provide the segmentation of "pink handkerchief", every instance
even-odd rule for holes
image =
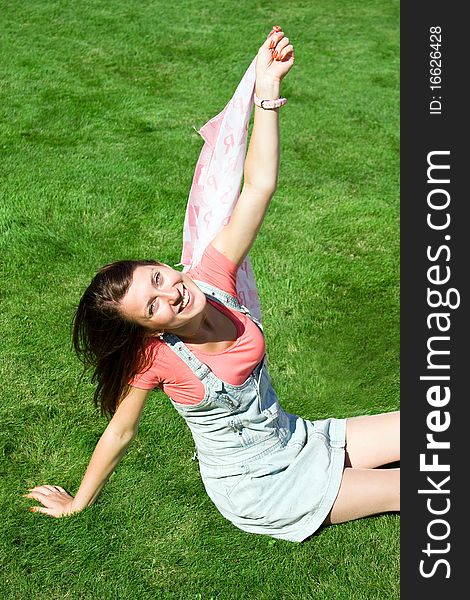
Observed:
[[[248,128],[253,105],[256,56],[238,86],[232,98],[222,111],[206,123],[198,132],[205,141],[197,163],[187,204],[183,234],[183,245],[181,261],[184,272],[199,262],[206,247],[220,230],[229,220],[240,193],[247,142]],[[248,308],[254,317],[261,320],[259,297],[249,257],[240,266],[237,277],[237,289],[239,301]]]

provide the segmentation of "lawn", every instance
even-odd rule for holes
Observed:
[[[7,600],[134,599],[386,600],[399,598],[399,516],[384,515],[328,528],[301,545],[242,532],[221,517],[206,495],[197,470],[190,432],[161,391],[150,395],[138,435],[94,505],[72,518],[54,519],[27,511],[32,502],[21,497],[27,488],[42,484],[61,485],[74,494],[107,421],[92,405],[93,388],[71,349],[70,324],[80,295],[99,266],[121,258],[156,258],[172,265],[180,261],[184,211],[202,141],[196,130],[224,107],[273,24],[280,24],[295,45],[296,63],[281,87],[289,103],[280,110],[282,152],[278,188],[251,256],[260,296],[271,375],[284,409],[311,419],[369,414],[399,409],[399,2],[395,0],[309,0],[288,2],[277,8],[266,2],[189,0],[171,4],[158,0],[32,0],[26,4],[0,1],[2,20],[1,52],[0,187],[1,378],[3,383],[0,441],[2,533],[0,540],[0,597]]]

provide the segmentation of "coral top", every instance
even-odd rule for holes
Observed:
[[[237,338],[230,347],[222,352],[214,353],[203,352],[193,348],[190,349],[200,361],[208,365],[217,377],[233,385],[240,385],[244,383],[255,367],[262,359],[265,353],[265,343],[263,335],[259,328],[250,318],[215,301],[208,299],[211,304],[231,319],[237,330]],[[130,382],[132,386],[144,389],[159,387],[174,401],[183,404],[197,404],[204,398],[204,386],[186,364],[159,338],[152,338],[148,343],[148,350],[151,356],[151,365],[149,369],[135,376]],[[236,282],[237,266],[209,244],[204,253],[199,264],[186,272],[187,276],[194,280],[205,282],[237,297]]]

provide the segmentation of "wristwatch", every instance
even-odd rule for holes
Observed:
[[[262,99],[258,98],[256,94],[254,96],[254,101],[255,105],[261,108],[266,109],[273,109],[278,108],[287,103],[287,99],[282,97],[274,100],[270,100]]]

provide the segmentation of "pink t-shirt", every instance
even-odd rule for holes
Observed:
[[[208,365],[217,377],[233,385],[240,385],[244,383],[257,364],[261,361],[265,353],[265,343],[263,335],[258,326],[246,315],[226,307],[215,301],[207,299],[211,304],[230,318],[237,328],[237,338],[229,348],[220,353],[208,353],[191,348],[191,350],[200,361]],[[200,380],[194,375],[189,367],[159,338],[152,338],[148,343],[147,349],[152,357],[150,368],[134,377],[130,383],[134,387],[149,389],[159,387],[176,402],[183,404],[197,404],[204,398],[204,387]],[[197,266],[187,271],[186,275],[194,280],[199,280],[212,285],[236,297],[236,282],[237,266],[209,244]]]

